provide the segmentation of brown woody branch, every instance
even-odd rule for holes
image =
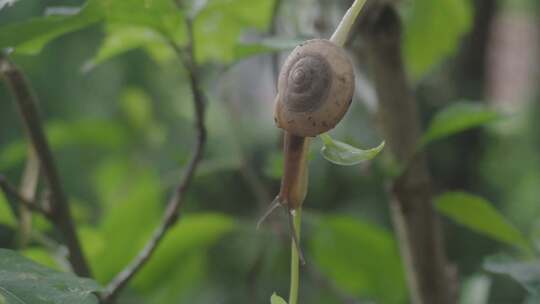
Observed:
[[[404,65],[401,54],[401,24],[400,19],[393,5],[381,1],[370,3],[359,27],[365,39],[369,63],[378,97],[378,113],[382,131],[392,153],[397,160],[406,167],[402,174],[393,181],[390,193],[392,197],[391,206],[391,213],[407,272],[407,278],[411,295],[411,302],[417,304],[453,304],[457,302],[455,275],[447,261],[439,219],[432,208],[431,180],[425,156],[421,153],[416,153],[421,130],[417,104],[411,89],[408,84]]]
[[[27,134],[39,160],[47,185],[51,193],[50,219],[62,234],[69,251],[69,261],[74,270],[78,275],[88,277],[90,276],[90,270],[85,258],[76,233],[76,228],[70,212],[70,207],[60,179],[52,153],[43,129],[43,124],[37,106],[37,99],[23,73],[16,65],[9,61],[6,55],[0,53],[0,74],[5,80],[16,102],[18,110],[24,125]]]
[[[0,189],[4,192],[7,197],[11,197],[15,199],[19,203],[23,206],[32,211],[43,215],[48,218],[52,217],[51,216],[50,210],[49,210],[33,201],[26,198],[22,193],[18,191],[18,189],[9,182],[4,176],[0,175]]]
[[[182,205],[184,196],[194,176],[198,165],[202,157],[204,148],[206,141],[206,128],[204,122],[205,105],[206,101],[202,90],[199,78],[199,71],[194,59],[194,53],[192,43],[192,37],[190,37],[190,41],[186,49],[179,48],[174,42],[170,42],[171,46],[174,48],[187,71],[188,76],[193,96],[193,100],[195,112],[195,124],[197,136],[195,145],[192,156],[180,182],[176,188],[174,193],[168,203],[164,216],[160,225],[155,231],[152,237],[133,261],[112,280],[107,287],[102,297],[103,302],[108,303],[112,303],[120,292],[145,264],[151,257],[167,232],[176,222],[179,217],[179,211]],[[188,32],[192,35],[191,23],[188,23]]]

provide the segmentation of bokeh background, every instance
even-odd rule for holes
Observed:
[[[173,228],[154,257],[122,295],[119,303],[268,303],[271,293],[288,294],[289,248],[287,224],[281,211],[273,215],[262,229],[255,230],[255,223],[278,191],[282,167],[280,132],[272,123],[276,72],[289,50],[298,41],[314,37],[329,37],[350,1],[305,0],[211,1],[194,1],[200,10],[195,21],[195,57],[200,67],[208,108],[206,121],[209,136],[204,158],[183,204],[181,221]],[[154,13],[152,1],[126,0],[117,22],[97,22],[67,31],[30,56],[40,42],[30,41],[13,54],[12,59],[25,71],[39,98],[46,129],[55,154],[85,249],[98,282],[105,284],[139,251],[160,219],[165,204],[189,157],[195,138],[190,90],[184,67],[157,32],[185,13],[173,10],[155,20],[142,20]],[[403,50],[411,85],[418,101],[424,128],[437,112],[457,101],[468,101],[502,114],[499,120],[435,142],[426,149],[436,196],[447,191],[466,191],[486,200],[535,247],[540,238],[540,161],[539,44],[540,34],[539,7],[535,0],[404,0],[397,3],[404,27]],[[316,139],[311,152],[309,193],[305,204],[303,242],[308,265],[302,270],[301,303],[408,303],[408,293],[388,210],[389,156],[385,152],[370,163],[348,167],[335,166],[320,156],[321,141]],[[448,257],[458,267],[463,304],[501,303],[535,303],[527,289],[507,275],[491,273],[484,268],[486,259],[498,254],[524,259],[518,248],[462,226],[442,214]],[[335,138],[363,148],[377,146],[383,139],[376,115],[377,99],[364,57],[365,43],[355,33],[346,46],[357,67],[357,93],[346,119],[331,133]],[[66,270],[65,251],[57,242],[60,237],[44,219],[34,215],[32,239],[23,247],[18,240],[17,220],[4,196],[0,196],[0,247],[16,249],[32,259],[56,269]],[[24,167],[27,145],[15,105],[5,85],[0,87],[0,172],[13,181],[19,181]],[[20,0],[0,10],[0,26],[52,14],[73,14],[84,1]],[[180,28],[169,34],[180,42],[186,35]],[[0,40],[17,35],[0,27]],[[540,272],[535,272],[532,281],[540,279]],[[470,214],[482,221],[482,214]]]

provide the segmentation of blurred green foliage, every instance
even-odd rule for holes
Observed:
[[[73,2],[58,0],[47,2],[22,0],[0,11],[0,48],[14,48],[13,58],[26,71],[40,98],[46,133],[57,158],[83,244],[97,281],[103,286],[137,254],[160,220],[168,197],[188,159],[194,141],[191,95],[186,74],[170,43],[185,47],[188,40],[186,18],[192,19],[195,58],[201,69],[203,85],[209,101],[207,116],[209,140],[204,159],[184,203],[179,223],[170,231],[154,256],[122,296],[119,303],[266,303],[274,291],[285,295],[288,282],[288,241],[285,224],[277,217],[262,231],[254,231],[255,221],[279,186],[282,162],[277,131],[272,126],[273,77],[268,66],[270,53],[291,48],[305,36],[269,34],[275,0],[229,0],[183,1],[180,8],[170,0],[79,0],[80,10],[64,15],[43,15],[47,7],[74,6]],[[452,159],[452,150],[467,151],[470,143],[462,145],[458,133],[490,123],[482,132],[484,149],[471,170],[479,173],[479,182],[467,184],[465,188],[490,199],[462,192],[445,193],[437,201],[438,211],[485,238],[478,243],[475,235],[448,222],[450,256],[456,263],[464,280],[461,304],[488,304],[493,284],[511,285],[486,275],[481,262],[485,255],[506,252],[505,261],[483,265],[490,273],[507,274],[534,293],[539,264],[533,257],[538,250],[540,179],[540,138],[537,133],[539,105],[521,110],[526,114],[504,117],[480,102],[453,102],[447,107],[440,106],[443,93],[429,97],[439,112],[421,115],[427,126],[422,148],[433,159]],[[401,261],[388,214],[389,155],[368,166],[346,168],[334,166],[315,153],[323,143],[316,141],[311,156],[310,189],[306,204],[304,241],[309,266],[316,271],[304,270],[301,293],[302,303],[341,303],[341,294],[378,303],[407,303],[408,296]],[[418,81],[430,80],[434,73],[448,73],[447,67],[473,23],[474,12],[470,0],[418,0],[404,3],[400,8],[405,21],[404,54],[410,74]],[[0,194],[0,244],[48,267],[67,272],[65,251],[56,232],[41,216],[33,216],[34,230],[30,246],[17,249],[17,206]],[[27,144],[8,92],[2,86],[0,110],[0,172],[17,182],[26,159]],[[344,123],[332,133],[349,144],[374,147],[381,142],[365,107],[355,102]],[[339,141],[332,142],[343,149],[333,150],[334,160],[350,163],[365,159],[367,154]],[[303,21],[313,3],[281,3],[297,19],[284,21],[286,32]],[[430,164],[444,168],[442,175],[466,164],[446,162]],[[522,288],[509,292],[519,304],[526,296]],[[452,186],[439,184],[440,172],[435,172],[435,190],[446,190]],[[12,252],[2,250],[0,262],[8,255],[22,260]],[[24,259],[25,268],[40,267]],[[283,303],[277,296],[272,296],[272,303]],[[524,250],[515,251],[509,244]]]

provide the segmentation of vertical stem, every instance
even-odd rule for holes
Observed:
[[[300,273],[299,269],[300,263],[299,253],[293,241],[291,244],[291,258],[290,287],[290,291],[289,300],[288,304],[297,304],[298,300],[299,282]],[[302,209],[300,207],[292,213],[293,221],[295,229],[296,237],[298,241],[300,240],[301,218],[301,213]]]
[[[21,181],[20,190],[21,195],[30,202],[34,202],[39,178],[39,161],[33,147],[29,145],[28,150],[27,159],[23,174]],[[24,248],[28,243],[30,239],[32,227],[32,215],[31,210],[24,205],[20,205],[19,229],[20,233],[19,240],[19,245]]]
[[[343,47],[348,37],[349,33],[359,14],[366,1],[367,0],[355,0],[351,7],[347,11],[333,34],[329,40],[339,46]]]
[[[438,217],[433,208],[432,195],[432,183],[425,155],[416,151],[421,132],[419,110],[412,90],[408,83],[405,67],[402,57],[402,26],[398,12],[392,4],[374,2],[366,13],[365,23],[362,27],[367,47],[367,56],[373,76],[379,103],[378,114],[384,136],[394,157],[406,167],[400,176],[394,179],[390,190],[391,200],[391,213],[405,266],[411,297],[411,304],[457,304],[457,283],[456,270],[449,264],[446,256],[441,225]]]
[[[303,258],[299,248],[301,221],[301,207],[307,193],[308,177],[308,156],[309,146],[311,138],[301,137],[285,132],[284,139],[284,172],[280,192],[278,195],[279,202],[285,204],[291,224],[290,227],[292,235],[291,242],[291,258],[290,289],[289,304],[296,304],[298,299],[300,263]]]
[[[50,146],[43,128],[43,122],[38,109],[38,101],[28,81],[21,70],[17,66],[10,62],[6,56],[0,53],[0,76],[4,78],[15,99],[18,110],[30,141],[39,160],[41,169],[46,183],[51,194],[51,218],[57,228],[62,234],[69,252],[68,259],[75,273],[80,276],[87,277],[91,277],[91,272],[83,252],[82,247],[77,234],[75,223],[72,217],[70,209],[70,205],[61,180]]]

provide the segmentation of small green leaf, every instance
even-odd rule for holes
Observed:
[[[357,165],[359,163],[373,159],[384,147],[385,143],[384,141],[378,146],[372,149],[364,150],[354,147],[350,145],[333,139],[327,134],[321,134],[320,136],[323,141],[324,145],[321,150],[321,153],[325,159],[335,164],[345,166]]]
[[[501,255],[489,257],[484,261],[483,267],[488,271],[498,274],[504,274],[509,276],[522,285],[529,292],[534,295],[540,295],[540,260],[528,261],[524,262],[516,260],[510,257]]]
[[[44,46],[49,42],[62,35],[84,28],[100,21],[103,17],[100,3],[96,0],[89,0],[83,7],[78,14],[68,16],[62,15],[54,15],[36,18],[0,27],[0,49],[7,48],[14,48],[16,53],[21,53],[33,55],[39,53]]]
[[[436,198],[435,203],[438,211],[469,229],[498,241],[521,248],[527,252],[531,252],[530,245],[521,232],[505,219],[489,202],[482,198],[468,193],[460,192],[448,192]]]
[[[271,297],[271,304],[287,304],[287,302],[285,300],[275,293],[273,293]]]
[[[421,146],[424,146],[436,140],[447,137],[466,130],[480,126],[493,121],[499,118],[500,114],[497,112],[480,103],[466,102],[462,101],[460,102],[456,102],[437,113],[431,121],[427,130],[421,140]]]
[[[447,57],[455,53],[463,36],[471,27],[473,16],[473,9],[470,1],[466,0],[441,0],[437,1],[427,0],[417,0],[408,2],[410,6],[406,8],[405,14],[405,38],[404,55],[412,74],[416,77],[420,77],[431,69],[437,64]]]
[[[60,304],[70,304],[74,303],[87,304],[98,304],[98,299],[93,293],[101,289],[97,283],[89,279],[83,278],[79,278],[70,273],[65,273],[56,271],[35,263],[29,259],[20,255],[13,251],[5,249],[0,249],[0,294],[7,299],[7,303],[38,304],[47,304],[51,303]]]

